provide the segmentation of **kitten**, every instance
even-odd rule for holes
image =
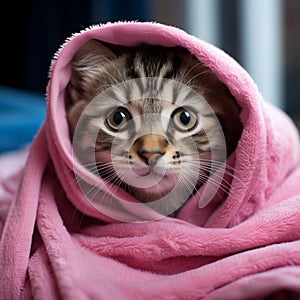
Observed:
[[[219,165],[235,150],[242,131],[242,125],[239,118],[240,109],[226,86],[220,82],[210,69],[205,66],[184,48],[155,46],[145,44],[134,47],[123,47],[92,40],[81,47],[73,57],[71,79],[68,86],[67,115],[71,138],[76,135],[77,156],[82,163],[93,172],[97,172],[101,177],[123,188],[141,202],[148,203],[161,199],[165,199],[169,196],[167,214],[174,216],[171,212],[178,211],[187,200],[208,178],[212,169]]]

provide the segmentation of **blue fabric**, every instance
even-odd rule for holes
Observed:
[[[0,86],[0,152],[13,150],[21,147],[26,144],[30,143],[39,129],[45,118],[46,108],[46,102],[45,97],[43,94]]]

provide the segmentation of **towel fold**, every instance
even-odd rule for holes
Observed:
[[[7,161],[14,161],[14,171],[0,173],[0,299],[103,299],[266,299],[298,299],[300,294],[300,147],[298,131],[288,116],[282,111],[264,101],[251,77],[238,63],[221,50],[177,28],[156,23],[130,22],[117,22],[91,27],[69,38],[55,56],[51,66],[49,83],[47,89],[47,115],[27,154],[13,154],[9,157],[0,158],[0,170],[9,167]],[[66,87],[70,79],[70,62],[77,49],[91,38],[114,44],[129,46],[145,43],[166,46],[181,46],[186,48],[213,71],[228,88],[241,108],[242,134],[236,150],[225,165],[233,174],[230,179],[230,188],[228,192],[216,191],[212,200],[208,198],[206,183],[183,207],[176,218],[166,217],[148,207],[142,210],[122,188],[110,189],[108,183],[95,178],[74,159],[65,112]],[[107,208],[101,201],[96,205],[87,199],[88,194],[84,191],[94,185],[100,186],[104,193],[99,192],[97,197],[110,194],[113,204]]]

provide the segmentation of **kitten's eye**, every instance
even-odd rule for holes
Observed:
[[[197,124],[197,119],[195,114],[191,111],[186,109],[187,108],[180,107],[173,112],[172,116],[174,123],[174,124],[178,130],[183,131],[190,131],[190,130],[194,129]]]
[[[118,108],[111,113],[109,115],[106,119],[106,124],[111,130],[115,131],[119,131],[125,127],[130,119],[131,119],[131,115],[127,109],[122,107],[121,107],[119,108]]]

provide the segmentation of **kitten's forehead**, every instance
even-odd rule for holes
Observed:
[[[155,47],[141,47],[136,51],[129,53],[126,58],[126,64],[127,76],[128,78],[145,77],[153,77],[170,78],[174,75],[176,63],[181,65],[182,61],[179,57],[179,53],[175,55],[174,50],[169,48]]]
[[[158,91],[151,91],[150,92],[148,88],[146,95],[143,96],[135,101],[127,101],[132,105],[136,106],[137,110],[142,114],[159,114],[165,111],[173,110],[179,107],[192,107],[196,111],[207,110],[203,107],[208,105],[208,104],[204,97],[199,92],[194,90],[190,87],[188,87],[170,80],[166,80],[162,88]],[[155,97],[148,97],[153,94],[155,94]]]
[[[161,126],[161,114],[163,110],[164,106],[168,106],[168,102],[161,101],[160,99],[152,98],[146,98],[130,102],[126,105],[132,113],[134,118],[134,122],[137,124],[140,129],[148,130],[152,130],[156,129]]]
[[[135,106],[135,107],[141,115],[142,114],[160,114],[162,110],[162,108],[164,104],[160,99],[152,98],[143,98],[138,100],[130,102],[129,105],[131,106]]]

